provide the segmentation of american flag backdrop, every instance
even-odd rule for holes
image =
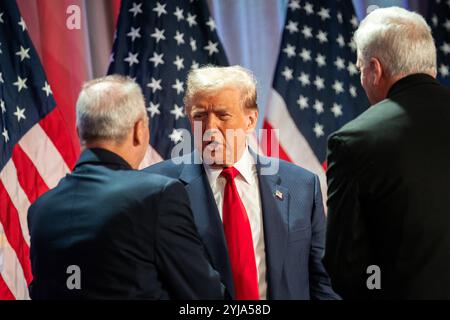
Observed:
[[[74,163],[76,154],[70,139],[65,140],[66,134],[65,124],[61,118],[51,90],[38,56],[28,35],[27,28],[14,0],[1,0],[0,5],[0,206],[0,299],[29,299],[27,286],[32,279],[29,257],[30,242],[27,224],[27,209],[37,197],[50,188],[55,187],[58,182],[69,170]]]
[[[29,235],[27,225],[27,211],[31,203],[44,192],[54,187],[73,166],[79,152],[73,138],[74,132],[67,134],[67,124],[60,113],[73,107],[81,82],[89,78],[76,73],[70,63],[80,66],[79,57],[60,50],[67,34],[61,31],[64,25],[56,25],[54,20],[48,18],[39,30],[54,42],[48,50],[39,50],[39,45],[35,43],[42,60],[42,65],[28,35],[27,28],[14,0],[0,0],[0,299],[29,299],[27,287],[32,278],[29,257]],[[313,171],[318,174],[325,191],[326,137],[365,110],[370,105],[361,87],[355,64],[356,54],[351,38],[358,23],[351,0],[290,0],[288,5],[279,56],[264,124],[265,129],[278,129],[276,139],[280,146],[280,157]],[[172,147],[182,139],[179,129],[189,127],[182,103],[188,70],[205,64],[228,65],[226,55],[218,37],[215,23],[204,0],[123,0],[108,72],[129,75],[141,85],[145,96],[151,129],[151,141],[144,166],[169,157]],[[450,86],[450,0],[431,0],[429,4],[429,22],[435,38],[438,52],[438,80]],[[55,2],[39,0],[39,10],[47,16],[47,9],[58,7],[56,12],[65,12],[66,4],[62,1]],[[53,59],[52,54],[68,57],[65,63]],[[82,51],[83,42],[74,53]],[[85,37],[80,30],[80,38]],[[270,155],[270,147],[265,151]]]
[[[149,164],[156,161],[169,158],[173,146],[183,138],[180,129],[190,129],[189,122],[184,111],[183,98],[185,87],[185,81],[189,70],[205,64],[227,65],[227,59],[223,48],[216,33],[216,25],[209,13],[207,4],[202,0],[139,1],[123,0],[109,69],[108,74],[116,73],[131,76],[141,85],[146,100],[148,113],[150,120],[151,139],[150,144],[153,149],[147,155]]]
[[[359,26],[351,0],[330,0],[310,1],[290,0],[283,35],[267,113],[263,127],[268,130],[279,129],[277,138],[280,146],[280,158],[293,162],[318,174],[321,184],[324,197],[326,182],[324,169],[326,164],[327,136],[364,111],[370,105],[360,84],[358,71],[356,67],[356,50],[352,37],[354,30]]]
[[[437,72],[438,70],[437,78],[442,84],[450,86],[450,0],[429,0],[428,18],[428,22],[431,27],[433,36],[434,37],[437,49]]]

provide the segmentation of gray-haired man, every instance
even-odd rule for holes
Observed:
[[[362,22],[355,35],[358,54],[358,66],[361,71],[361,82],[373,106],[359,117],[331,136],[329,140],[328,173],[328,221],[326,251],[324,263],[332,279],[333,287],[343,298],[450,299],[450,145],[450,89],[441,86],[436,80],[436,49],[429,27],[420,15],[400,8],[392,7],[373,11]]]
[[[40,197],[30,208],[28,221],[31,238],[31,254],[33,281],[30,287],[30,297],[35,299],[220,299],[223,295],[219,275],[209,265],[195,227],[187,195],[181,183],[171,179],[134,170],[142,160],[149,143],[148,120],[140,87],[130,79],[119,76],[110,76],[85,83],[77,103],[77,126],[80,137],[85,148],[73,172],[64,178],[57,187]]]

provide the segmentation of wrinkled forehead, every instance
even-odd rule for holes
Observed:
[[[209,90],[205,90],[199,91],[193,94],[187,105],[193,108],[213,108],[231,106],[236,104],[240,105],[241,101],[241,92],[238,88],[234,87],[226,87],[221,89]]]

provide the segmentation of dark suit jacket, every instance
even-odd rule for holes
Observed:
[[[258,157],[257,166],[262,207],[265,242],[268,289],[268,299],[334,299],[339,297],[331,290],[331,285],[321,261],[323,253],[326,224],[318,178],[312,173],[290,163],[280,161],[278,173],[273,175],[261,175],[261,167],[270,165],[272,158]],[[189,196],[196,226],[214,268],[219,271],[229,297],[234,297],[233,279],[221,219],[202,164],[193,164],[194,153],[174,161],[183,162],[177,165],[171,159],[143,170],[179,179],[184,185]],[[277,190],[283,194],[282,199],[275,197]]]
[[[28,221],[31,238],[31,260],[34,279],[30,287],[31,299],[171,299],[220,299],[223,295],[223,287],[220,282],[218,273],[211,268],[196,230],[186,193],[181,183],[165,177],[133,170],[120,156],[102,149],[88,149],[83,152],[73,172],[60,181],[57,187],[42,195],[29,209]],[[69,265],[78,265],[81,271],[81,290],[69,290],[65,284],[69,276],[66,272]]]
[[[324,263],[332,279],[335,290],[345,298],[393,298],[420,299],[425,298],[450,299],[450,89],[442,86],[431,77],[423,74],[415,74],[402,79],[393,85],[388,94],[388,98],[373,106],[359,117],[329,137],[328,173],[328,221],[326,251]],[[368,265],[378,265],[381,270],[381,290],[367,290],[366,281],[369,276],[366,272]]]

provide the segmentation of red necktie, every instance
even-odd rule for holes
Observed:
[[[223,210],[222,214],[223,218],[224,233],[226,238],[233,277],[233,281],[235,290],[235,298],[238,300],[259,300],[259,296],[257,272],[255,256],[250,223],[244,206],[239,195],[235,184],[234,179],[238,174],[238,170],[233,167],[227,167],[220,174],[226,179],[226,183],[224,191]]]

